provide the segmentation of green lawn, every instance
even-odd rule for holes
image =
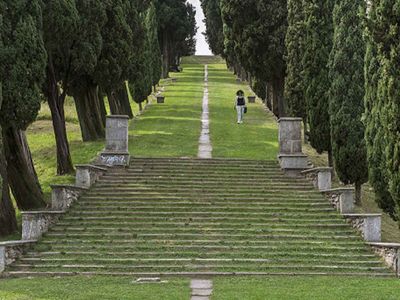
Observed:
[[[244,124],[237,124],[237,115],[234,106],[236,91],[242,88],[245,92],[247,97],[250,93],[248,87],[244,84],[240,84],[236,83],[235,76],[227,70],[226,65],[222,64],[213,64],[209,66],[209,90],[210,112],[211,125],[210,126],[211,140],[213,148],[213,157],[243,158],[248,159],[271,160],[276,160],[278,151],[278,134],[276,120],[271,114],[266,112],[261,102],[254,104],[247,104],[248,108],[248,112],[245,116]]]
[[[149,283],[137,284],[132,278],[126,277],[102,277],[99,276],[95,277],[48,278],[20,279],[0,280],[0,300],[91,300],[89,299],[98,300],[98,299],[117,300],[185,300],[189,299],[190,293],[189,280],[183,279],[176,280],[176,279],[169,280],[165,283]]]
[[[378,300],[400,299],[400,281],[396,279],[372,278],[336,277],[270,277],[266,278],[219,278],[214,280],[214,291],[212,300],[285,300],[351,300],[359,299]]]
[[[146,112],[138,119],[131,123],[129,147],[132,155],[140,157],[193,157],[197,156],[201,122],[201,112],[203,92],[204,72],[204,66],[197,64],[192,65],[184,65],[184,73],[172,73],[171,76],[178,78],[178,82],[174,83],[169,81],[164,83],[165,90],[162,94],[166,97],[164,104],[158,104],[153,100],[152,104]]]

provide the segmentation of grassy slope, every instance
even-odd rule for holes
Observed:
[[[367,299],[372,300],[383,299],[387,300],[392,299],[399,299],[400,280],[396,279],[364,278],[334,277],[272,277],[268,278],[235,278],[231,279],[223,278],[214,280],[214,291],[212,300],[262,300],[266,299],[271,300],[282,300],[286,299],[291,300],[301,300],[305,299],[322,300],[328,300]]]
[[[187,300],[190,294],[189,281],[184,279],[176,280],[170,280],[166,283],[139,284],[133,283],[133,278],[103,277],[74,277],[70,278],[46,278],[24,279],[13,279],[0,281],[0,300],[24,300],[37,299],[56,300],[60,299],[67,300],[77,300],[82,299],[86,300],[93,299],[93,300],[100,299],[118,300],[122,299],[141,300],[145,299],[148,300]]]
[[[278,149],[277,125],[272,115],[266,112],[262,104],[258,102],[255,104],[247,104],[248,108],[248,112],[245,116],[244,124],[240,125],[236,124],[237,116],[234,107],[235,94],[238,89],[244,89],[247,97],[250,94],[247,87],[243,84],[236,83],[235,78],[227,69],[225,65],[221,64],[209,65],[209,93],[211,125],[210,126],[211,140],[213,148],[213,157],[219,157],[242,158],[255,159],[276,160]]]

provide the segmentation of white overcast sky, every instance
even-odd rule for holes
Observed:
[[[197,26],[199,27],[196,38],[197,40],[196,51],[196,55],[212,55],[212,52],[211,52],[204,36],[202,33],[206,31],[205,25],[203,21],[204,19],[204,14],[201,8],[200,1],[201,0],[186,0],[190,3],[196,7],[196,16]]]

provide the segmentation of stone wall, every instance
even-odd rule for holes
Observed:
[[[4,271],[5,267],[11,264],[24,254],[28,250],[32,247],[31,246],[37,241],[9,241],[7,242],[0,242],[0,273]]]

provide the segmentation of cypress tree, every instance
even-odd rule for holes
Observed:
[[[388,1],[378,0],[371,3],[368,18],[368,44],[365,67],[366,89],[366,95],[365,99],[366,107],[365,121],[366,125],[366,138],[368,150],[370,181],[374,188],[378,204],[395,219],[399,219],[400,192],[399,187],[399,146],[400,140],[399,136],[400,128],[398,120],[399,110],[399,93],[400,89],[399,78],[399,60],[400,54],[399,41],[399,1],[392,0]]]
[[[215,55],[219,55],[224,56],[224,46],[223,23],[221,13],[220,4],[220,0],[201,0],[201,5],[203,9],[205,17],[206,30],[205,34],[206,38],[211,50]]]
[[[365,0],[336,0],[333,13],[334,31],[333,47],[330,55],[329,70],[331,84],[330,91],[330,116],[332,147],[335,169],[340,180],[346,184],[355,184],[356,195],[355,199],[357,204],[361,204],[361,185],[367,181],[368,177],[366,150],[364,135],[364,126],[361,119],[364,109],[363,99],[364,95],[364,77],[363,72],[365,52],[365,42],[363,38],[363,29],[362,14],[366,9]]]
[[[147,12],[146,19],[146,26],[148,29],[148,36],[150,48],[151,62],[151,72],[152,84],[154,87],[154,91],[156,86],[159,82],[161,78],[162,69],[162,65],[161,52],[158,39],[158,24],[156,12],[156,8],[153,2],[152,2]]]
[[[24,210],[44,207],[45,205],[40,185],[34,167],[28,144],[26,140],[24,131],[36,118],[40,107],[41,97],[40,92],[45,76],[46,54],[41,33],[42,29],[42,10],[40,1],[11,0],[2,2],[3,25],[2,38],[3,49],[0,53],[0,72],[2,76],[3,90],[3,101],[0,116],[0,123],[2,127],[3,135],[4,150],[7,162],[7,176],[18,207]]]
[[[329,103],[329,90],[330,86],[328,65],[329,55],[332,47],[333,33],[333,22],[332,18],[333,0],[307,0],[304,7],[306,26],[305,50],[303,60],[304,79],[302,84],[306,87],[305,92],[305,96],[307,107],[307,113],[310,130],[310,144],[319,154],[324,151],[328,151],[329,165],[333,166],[330,130]]]
[[[304,124],[304,132],[307,132],[307,113],[305,97],[304,93],[305,89],[303,82],[303,76],[304,74],[302,61],[305,49],[305,37],[304,4],[304,0],[288,0],[288,26],[285,43],[286,47],[286,52],[287,74],[285,82],[285,97],[288,103],[288,111],[291,116],[296,117],[302,117]]]

